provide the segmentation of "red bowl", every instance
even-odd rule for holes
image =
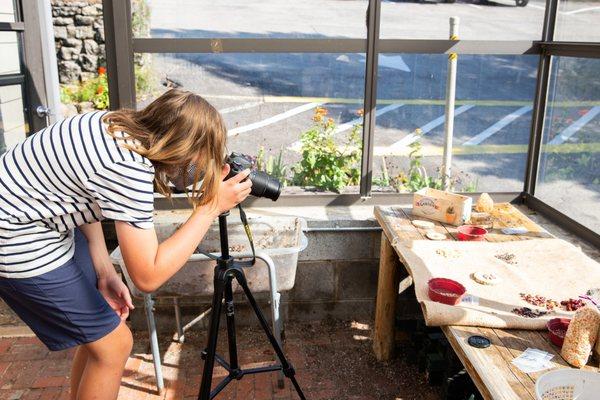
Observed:
[[[570,321],[570,319],[566,318],[555,318],[550,320],[547,324],[547,328],[549,333],[549,337],[552,343],[559,347],[562,347],[564,340]]]
[[[481,227],[472,225],[463,225],[457,228],[458,234],[458,239],[461,241],[482,241],[488,232],[487,230]]]
[[[450,305],[455,305],[459,303],[465,295],[466,291],[465,287],[460,283],[450,279],[444,278],[434,278],[428,281],[429,291],[429,296],[431,300]]]

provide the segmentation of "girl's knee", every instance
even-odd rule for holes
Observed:
[[[116,329],[104,337],[92,343],[86,345],[89,355],[98,361],[105,363],[113,363],[124,364],[131,352],[133,344],[133,337],[131,331],[123,321]]]

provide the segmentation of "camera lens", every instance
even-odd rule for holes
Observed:
[[[281,183],[275,178],[264,172],[260,171],[252,171],[249,177],[252,182],[251,195],[258,197],[265,197],[270,199],[276,201],[280,195],[281,191]]]

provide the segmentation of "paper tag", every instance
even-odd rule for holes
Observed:
[[[512,227],[510,228],[505,228],[501,229],[502,233],[509,235],[511,235],[524,234],[528,232],[528,231],[529,230],[524,227]]]
[[[512,364],[518,367],[522,372],[527,373],[532,373],[540,371],[551,368],[553,364],[549,361],[555,356],[547,352],[540,350],[531,348],[527,348],[521,355],[512,360]]]
[[[464,296],[461,302],[462,303],[464,304],[478,306],[479,304],[479,297],[472,295],[468,294]]]

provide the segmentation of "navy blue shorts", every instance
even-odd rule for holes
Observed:
[[[120,319],[114,310],[110,307],[97,288],[97,278],[89,252],[87,240],[79,230],[75,228],[75,253],[73,258],[59,268],[35,277],[19,279],[0,278],[0,296],[33,331],[42,342],[52,351],[65,349],[98,340],[113,331],[120,323]]]

